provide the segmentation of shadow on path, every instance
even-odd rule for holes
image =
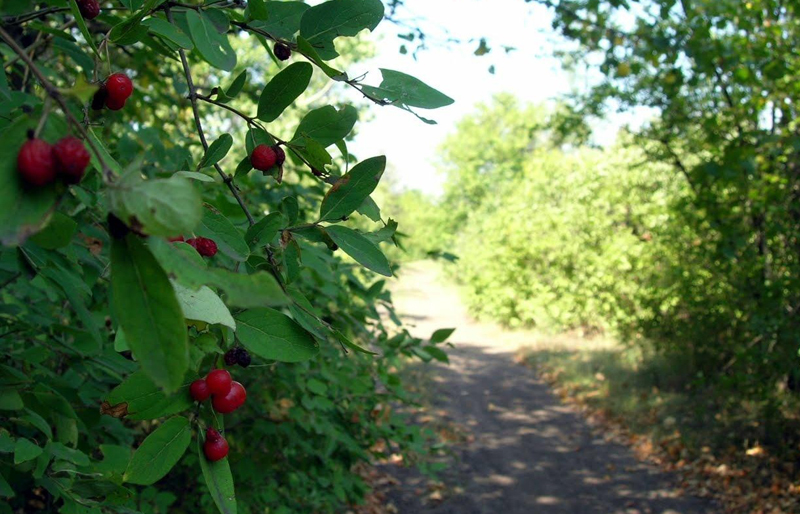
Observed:
[[[414,275],[413,288],[405,278],[401,283],[406,289],[397,297],[401,313],[421,319],[416,328],[429,336],[432,327],[459,327],[452,339],[456,348],[449,351],[451,365],[433,365],[429,372],[433,390],[430,394],[435,408],[444,410],[450,420],[465,428],[472,437],[468,442],[456,447],[456,464],[443,475],[447,485],[457,491],[438,504],[425,503],[423,478],[407,468],[388,469],[402,484],[387,494],[402,514],[421,512],[465,514],[477,513],[664,514],[716,513],[706,501],[676,495],[671,476],[636,460],[628,448],[604,439],[572,407],[561,404],[531,370],[514,363],[512,350],[496,339],[503,337],[503,333],[468,319],[461,307],[452,305],[453,291],[437,281],[435,272],[426,269]],[[489,342],[473,339],[479,337],[495,337]]]

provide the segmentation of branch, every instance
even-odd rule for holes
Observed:
[[[311,63],[321,69],[323,68],[316,62],[298,49],[296,44],[291,42],[282,40],[265,31],[251,26],[246,23],[242,22],[233,21],[232,24],[246,30],[262,36],[273,41],[289,46],[293,51],[302,55]],[[392,102],[381,99],[368,94],[362,90],[357,79],[350,79],[340,81],[355,89],[367,99],[381,106],[391,105]]]
[[[9,26],[21,24],[41,17],[60,12],[65,12],[71,10],[67,7],[63,8],[52,7],[12,17],[6,18],[2,23]]]
[[[179,54],[186,79],[194,119],[199,138],[205,151],[207,151],[209,146],[204,134],[197,104],[198,95],[192,77],[185,51],[181,48]],[[246,216],[250,226],[255,225],[255,220],[244,202],[235,185],[231,176],[223,171],[219,164],[213,165],[226,184]],[[174,22],[172,14],[168,4],[164,10],[170,23]]]
[[[673,160],[676,166],[682,173],[685,177],[690,187],[697,197],[698,192],[695,184],[694,183],[688,170],[680,158],[680,156],[675,152],[671,146],[669,141],[665,138],[660,140],[669,154]]]
[[[84,139],[101,166],[103,176],[108,183],[113,182],[115,177],[114,174],[80,122],[75,118],[69,109],[67,104],[60,92],[42,73],[35,65],[31,59],[9,34],[0,26],[0,36],[28,67],[29,69],[42,85],[49,96],[58,103],[68,120],[75,128]]]

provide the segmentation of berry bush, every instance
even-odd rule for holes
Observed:
[[[397,271],[380,248],[394,244],[397,222],[385,219],[371,197],[387,165],[384,156],[360,158],[347,150],[361,108],[373,105],[398,107],[430,124],[414,110],[443,107],[453,100],[410,75],[384,68],[381,83],[370,85],[341,71],[371,52],[361,32],[374,30],[385,14],[380,0],[334,0],[320,3],[225,0],[175,2],[168,0],[17,0],[0,3],[0,183],[0,352],[0,512],[331,512],[359,502],[370,489],[356,471],[363,462],[398,453],[427,470],[424,457],[431,448],[431,433],[407,423],[395,406],[415,401],[400,374],[409,359],[446,360],[441,333],[428,342],[410,336],[394,313],[386,279]]]

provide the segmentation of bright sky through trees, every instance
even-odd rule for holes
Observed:
[[[396,36],[405,32],[401,26],[385,22],[379,28],[378,59],[363,65],[363,69],[370,72],[370,80],[380,82],[380,74],[375,68],[379,59],[381,66],[427,77],[427,82],[455,99],[454,105],[432,112],[419,112],[436,120],[438,125],[426,126],[409,114],[396,109],[383,109],[364,127],[353,146],[353,151],[360,155],[366,152],[386,153],[390,167],[389,172],[403,186],[438,194],[443,178],[435,172],[436,148],[459,119],[472,110],[477,102],[488,101],[494,93],[508,91],[526,101],[541,102],[570,89],[570,79],[551,56],[555,39],[550,28],[551,16],[547,9],[518,0],[481,1],[477,0],[407,0],[407,6],[398,13],[401,19],[417,19],[434,40],[429,48],[418,53],[416,62],[411,54],[401,55],[398,50],[404,41]],[[493,50],[482,58],[474,55],[481,37],[485,37]],[[448,36],[470,42],[462,45],[441,43]],[[516,47],[507,54],[500,45]],[[495,66],[495,74],[489,74],[488,67]],[[416,46],[411,42],[409,51]]]
[[[424,76],[429,84],[455,99],[455,103],[434,113],[420,110],[420,114],[436,120],[439,125],[427,126],[409,114],[396,109],[382,109],[377,113],[374,105],[370,112],[373,119],[364,124],[352,147],[353,152],[363,157],[368,153],[387,155],[389,165],[387,173],[401,186],[435,194],[440,193],[444,177],[436,172],[436,150],[457,121],[472,110],[477,102],[489,102],[495,93],[510,92],[523,101],[537,103],[546,102],[574,88],[583,89],[585,78],[572,75],[562,70],[560,63],[552,55],[556,45],[565,44],[553,33],[551,12],[540,5],[527,3],[522,0],[407,0],[405,6],[399,10],[397,18],[421,26],[431,40],[428,48],[419,52],[415,61],[412,51],[417,42],[408,43],[409,53],[404,55],[399,52],[400,46],[406,42],[396,36],[409,32],[400,24],[384,23],[378,29],[377,57],[357,69],[369,73],[367,83],[380,83],[379,66]],[[595,127],[595,140],[602,145],[613,141],[618,127],[631,119],[615,115],[611,121]],[[491,49],[490,53],[481,57],[474,55],[481,38],[486,38]],[[460,45],[444,43],[448,37],[466,42]],[[514,51],[506,52],[502,46],[514,47]],[[495,74],[489,73],[489,66],[494,66]]]

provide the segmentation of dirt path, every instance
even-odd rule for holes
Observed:
[[[402,484],[388,495],[402,514],[419,512],[465,514],[567,513],[572,514],[691,514],[716,512],[705,501],[677,496],[671,485],[672,478],[647,464],[636,461],[629,449],[604,439],[573,408],[561,404],[545,385],[528,369],[513,362],[513,352],[533,334],[505,332],[497,327],[472,321],[460,302],[456,291],[441,280],[436,267],[424,263],[406,267],[394,293],[398,308],[416,336],[427,337],[437,328],[458,327],[451,340],[457,347],[450,352],[451,366],[437,366],[431,370],[434,404],[454,423],[465,428],[471,436],[468,442],[457,447],[457,462],[444,478],[452,492],[441,502],[427,502],[423,478],[405,469],[392,471]]]

